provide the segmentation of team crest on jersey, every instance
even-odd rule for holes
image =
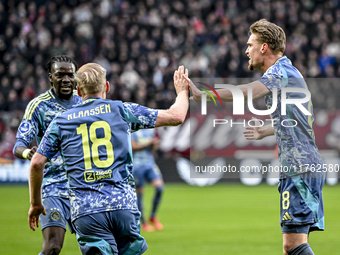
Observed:
[[[61,217],[61,213],[60,215],[59,209],[55,208],[53,208],[57,210],[52,212],[51,211],[50,218],[55,221],[56,221],[60,219]],[[51,210],[53,210],[52,208]]]
[[[31,125],[27,122],[23,122],[19,127],[19,129],[20,133],[25,134],[31,129]]]

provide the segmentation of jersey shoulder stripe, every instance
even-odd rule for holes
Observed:
[[[48,92],[48,93],[54,100],[55,98],[55,97],[51,91],[50,89]]]
[[[30,102],[26,108],[25,119],[26,117],[27,116],[30,111],[31,113],[32,108],[39,99],[41,99],[49,97],[48,93],[47,92],[43,94],[42,94],[30,101]]]
[[[51,99],[51,97],[49,93],[44,93],[31,101],[28,106],[24,118],[30,120],[32,117],[34,111],[39,104],[43,101],[47,101]]]

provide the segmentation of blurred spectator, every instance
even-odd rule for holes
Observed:
[[[125,67],[123,72],[120,77],[121,80],[131,92],[136,90],[137,83],[139,79],[140,78],[138,74],[134,69],[134,62],[132,61],[130,61]]]
[[[12,150],[14,145],[17,129],[21,121],[17,118],[13,118],[7,121],[10,123],[5,127],[4,127],[2,122],[0,122],[0,130],[2,135],[1,139],[0,148],[0,158],[4,158],[6,159],[13,160],[16,158],[13,153]]]

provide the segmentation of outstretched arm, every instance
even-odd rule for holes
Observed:
[[[188,109],[189,103],[188,99],[189,91],[189,84],[185,78],[188,76],[188,70],[184,71],[184,66],[180,66],[176,72],[175,70],[174,77],[174,84],[176,91],[177,95],[175,103],[167,110],[158,110],[158,114],[156,122],[155,127],[166,126],[176,126],[181,124],[184,122]]]
[[[29,181],[30,203],[31,204],[28,215],[28,222],[31,229],[35,231],[36,227],[39,227],[39,216],[42,212],[42,214],[46,215],[45,209],[42,203],[41,193],[41,189],[43,178],[43,172],[45,164],[47,161],[47,157],[39,153],[35,153],[32,159],[30,169]]]
[[[247,140],[260,140],[268,136],[274,135],[274,129],[270,123],[269,125],[268,125],[261,127],[246,127],[246,131],[243,132],[244,136]],[[255,126],[259,126],[259,121],[255,118],[251,118],[254,120],[255,124]]]
[[[269,93],[270,91],[262,82],[258,81],[254,81],[254,82],[247,84],[234,86],[241,90],[245,98],[249,97],[248,96],[248,89],[251,88],[252,92],[252,98],[255,99],[263,96]],[[184,76],[184,77],[189,83],[190,89],[193,95],[190,99],[190,100],[197,101],[201,101],[201,94],[206,92],[204,92],[200,91],[196,86],[188,77]],[[233,95],[230,89],[220,89],[216,91],[220,97],[222,101],[228,102],[232,102],[233,100]],[[210,93],[217,99],[218,99],[216,95],[214,93]],[[207,99],[210,98],[209,96]]]

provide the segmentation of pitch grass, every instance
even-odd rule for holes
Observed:
[[[229,254],[238,255],[269,255],[282,254],[282,240],[279,223],[279,195],[275,187],[264,185],[249,187],[238,184],[219,184],[214,186],[201,188],[185,185],[167,184],[159,214],[160,219],[164,225],[164,230],[160,232],[142,233],[148,242],[149,248],[145,254],[152,255],[184,254],[207,255]],[[34,232],[29,229],[27,222],[27,212],[29,207],[28,186],[11,186],[1,185],[0,190],[0,255],[36,255],[41,251],[42,237],[40,229]],[[315,253],[319,255],[329,255],[340,254],[339,242],[340,230],[340,205],[339,201],[340,185],[335,186],[325,186],[324,193],[326,220],[326,232],[313,232],[310,237],[310,243]],[[77,245],[75,236],[67,233],[63,249],[61,255],[70,255],[81,254]],[[145,198],[146,212],[149,211],[153,189],[147,186]]]

